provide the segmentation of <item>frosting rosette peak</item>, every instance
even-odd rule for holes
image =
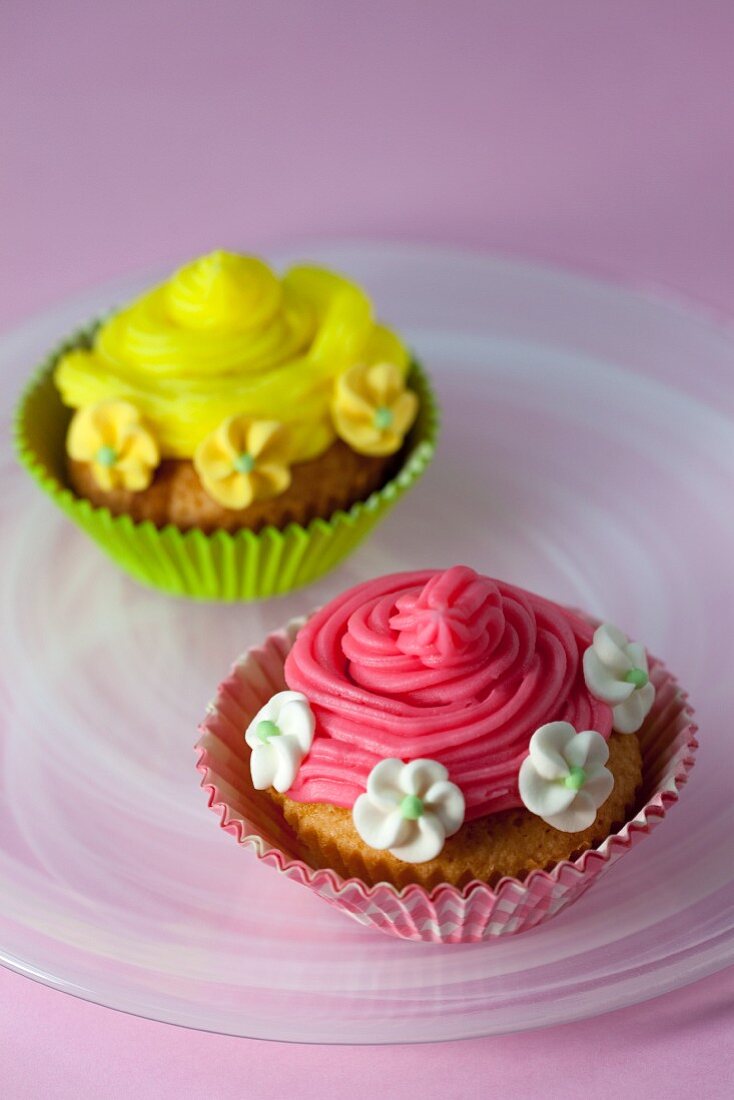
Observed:
[[[170,317],[184,328],[203,329],[246,329],[261,326],[269,321],[280,307],[282,296],[281,286],[275,275],[264,262],[255,257],[217,250],[186,265],[177,271],[167,285],[166,300]]]
[[[459,666],[491,651],[501,638],[504,628],[504,617],[500,593],[495,583],[465,566],[455,566],[432,577],[419,593],[407,592],[396,600],[397,613],[390,618],[390,627],[397,632],[396,646],[403,654],[416,656],[427,667],[440,666],[444,667]]]
[[[566,722],[581,730],[596,730],[605,742],[612,732],[612,707],[590,691],[584,679],[583,656],[593,639],[593,627],[584,617],[532,593],[460,565],[444,570],[429,570],[385,576],[356,586],[317,611],[300,630],[284,666],[287,686],[307,696],[317,721],[313,745],[288,796],[299,802],[325,802],[350,808],[366,789],[368,776],[381,759],[432,760],[446,768],[448,779],[459,787],[465,799],[467,820],[522,805],[517,778],[534,732],[547,722]]]

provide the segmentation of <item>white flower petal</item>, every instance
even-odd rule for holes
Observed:
[[[569,741],[565,754],[567,763],[571,766],[581,767],[588,773],[605,765],[609,756],[608,744],[601,734],[593,730],[586,730],[579,733]]]
[[[580,832],[590,827],[596,819],[596,807],[594,801],[584,790],[579,790],[570,807],[561,813],[545,816],[544,820],[552,827],[564,832],[575,833]]]
[[[274,737],[268,742],[268,746],[272,751],[276,766],[273,778],[271,782],[276,791],[283,794],[292,786],[303,758],[301,746],[295,737],[283,735]]]
[[[642,725],[653,704],[655,696],[654,686],[648,682],[645,686],[634,692],[627,701],[618,705],[613,708],[613,721],[614,729],[618,732],[628,734],[636,732]]]
[[[582,789],[584,794],[587,794],[593,801],[596,807],[599,808],[603,805],[611,794],[614,787],[614,775],[606,768],[602,768],[590,775]]]
[[[539,775],[548,780],[554,780],[564,778],[568,773],[568,766],[564,756],[567,743],[577,734],[574,728],[569,722],[556,721],[544,724],[537,729],[530,739],[529,748],[530,757]]]
[[[405,820],[396,806],[386,813],[372,803],[369,794],[365,793],[357,798],[353,808],[353,819],[356,829],[363,841],[375,850],[386,850],[402,843],[410,837],[414,823]]]
[[[271,786],[276,773],[277,765],[277,759],[270,743],[264,744],[258,741],[252,749],[250,760],[250,769],[253,786],[256,790],[264,790]]]
[[[274,694],[260,709],[252,719],[245,733],[246,743],[253,749],[262,743],[256,732],[257,728],[262,721],[273,721],[277,726],[280,712],[284,704],[294,698],[306,698],[299,693],[286,691]]]
[[[304,755],[310,750],[315,730],[315,717],[305,697],[301,696],[297,698],[286,700],[280,708],[277,723],[283,735],[294,737],[297,741]],[[294,695],[298,693],[288,693]]]
[[[627,653],[632,667],[639,668],[648,673],[648,662],[645,648],[642,644],[635,642],[630,642],[627,648]]]
[[[549,780],[538,772],[534,760],[527,756],[520,766],[518,777],[519,794],[523,803],[529,811],[547,820],[547,815],[562,812],[572,803],[577,793],[575,789],[567,787],[556,779]]]
[[[245,740],[247,744],[253,751],[262,744],[261,739],[257,736],[256,731],[258,725],[264,719],[263,712],[264,708],[258,712],[250,723],[245,732]]]
[[[446,835],[443,824],[435,813],[425,813],[416,822],[412,823],[414,827],[408,840],[390,848],[391,853],[405,862],[414,863],[421,863],[435,858],[442,850]]]
[[[622,675],[630,666],[626,651],[628,643],[628,638],[620,629],[609,623],[603,623],[596,630],[593,637],[593,648],[602,663],[617,674]]]
[[[305,695],[299,692],[289,690],[285,690],[273,695],[263,709],[269,712],[265,717],[277,721],[283,709],[292,702],[305,702],[308,706],[308,701]]]
[[[431,784],[440,780],[448,780],[448,771],[444,766],[436,761],[425,759],[416,759],[404,765],[401,770],[399,780],[399,787],[405,793],[424,797]]]
[[[648,683],[637,691],[637,695],[641,702],[643,711],[643,722],[652,708],[655,698],[655,687],[652,682],[648,681]]]
[[[375,805],[382,808],[386,811],[392,810],[402,799],[404,793],[400,785],[400,777],[405,764],[397,758],[385,758],[376,764],[368,776],[366,792]]]
[[[424,796],[424,803],[428,811],[435,814],[439,818],[447,836],[452,836],[457,832],[463,823],[465,815],[465,800],[463,794],[457,785],[447,780],[438,780],[429,787]]]
[[[585,682],[588,689],[593,696],[611,705],[618,703],[628,698],[634,690],[634,686],[619,678],[617,672],[603,663],[594,649],[590,647],[585,652],[583,656],[583,665]],[[622,671],[627,672],[631,665],[626,661],[626,668]]]

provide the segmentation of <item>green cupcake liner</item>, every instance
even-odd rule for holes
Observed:
[[[19,461],[64,513],[83,529],[123,570],[142,583],[174,595],[203,600],[248,601],[283,594],[316,581],[346,557],[423,473],[433,456],[438,428],[438,408],[429,380],[417,361],[412,362],[408,382],[420,399],[420,412],[407,440],[405,460],[398,474],[368,498],[326,519],[317,518],[305,526],[292,523],[282,529],[269,526],[256,533],[244,528],[234,533],[222,531],[207,535],[196,529],[184,531],[170,524],[160,530],[149,521],[136,523],[127,515],[113,516],[107,508],[96,507],[70,490],[66,475],[65,438],[71,413],[62,403],[53,381],[53,371],[59,357],[70,348],[88,345],[98,323],[75,334],[50,354],[21,395],[14,418],[14,441]]]

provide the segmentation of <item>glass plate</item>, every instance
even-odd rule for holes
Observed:
[[[158,1020],[250,1037],[318,1042],[383,1043],[451,1039],[519,1030],[581,1018],[656,996],[721,968],[734,959],[734,757],[730,732],[734,440],[734,338],[714,322],[627,290],[519,263],[423,248],[392,246],[310,247],[309,257],[341,268],[368,286],[382,315],[405,332],[437,382],[445,424],[436,462],[422,482],[348,564],[307,591],[252,607],[196,605],[145,590],[123,576],[37,492],[13,461],[6,438],[2,455],[1,669],[0,958],[10,968],[83,998]],[[699,718],[701,749],[690,783],[668,821],[574,906],[534,932],[487,944],[440,947],[402,942],[364,929],[259,863],[222,833],[199,788],[192,747],[205,705],[236,654],[265,633],[359,580],[384,571],[449,564],[462,561],[619,623],[663,657],[688,689]],[[47,347],[86,318],[127,298],[150,278],[102,288],[39,317],[0,341],[5,422],[23,380]]]

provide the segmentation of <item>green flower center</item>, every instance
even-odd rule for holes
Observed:
[[[578,790],[583,787],[586,781],[586,774],[583,768],[578,766],[572,766],[569,771],[569,775],[565,777],[564,782],[565,787],[576,790]]]
[[[633,667],[625,674],[625,682],[632,684],[637,688],[643,688],[648,682],[648,674],[642,669],[637,667]]]
[[[272,737],[279,736],[281,733],[276,723],[271,720],[261,720],[258,724],[255,731],[256,735],[260,741],[266,744]]]
[[[233,464],[236,471],[243,474],[247,474],[251,473],[255,465],[255,459],[250,453],[244,452],[237,456]]]
[[[118,460],[118,454],[115,448],[109,445],[103,445],[96,451],[95,460],[101,466],[109,468],[114,466]]]
[[[402,817],[407,820],[416,820],[424,814],[424,807],[423,802],[418,796],[409,794],[405,796],[400,804],[400,812]]]
[[[385,430],[391,427],[393,422],[393,413],[387,406],[381,406],[375,411],[374,418],[375,427],[381,430]]]

